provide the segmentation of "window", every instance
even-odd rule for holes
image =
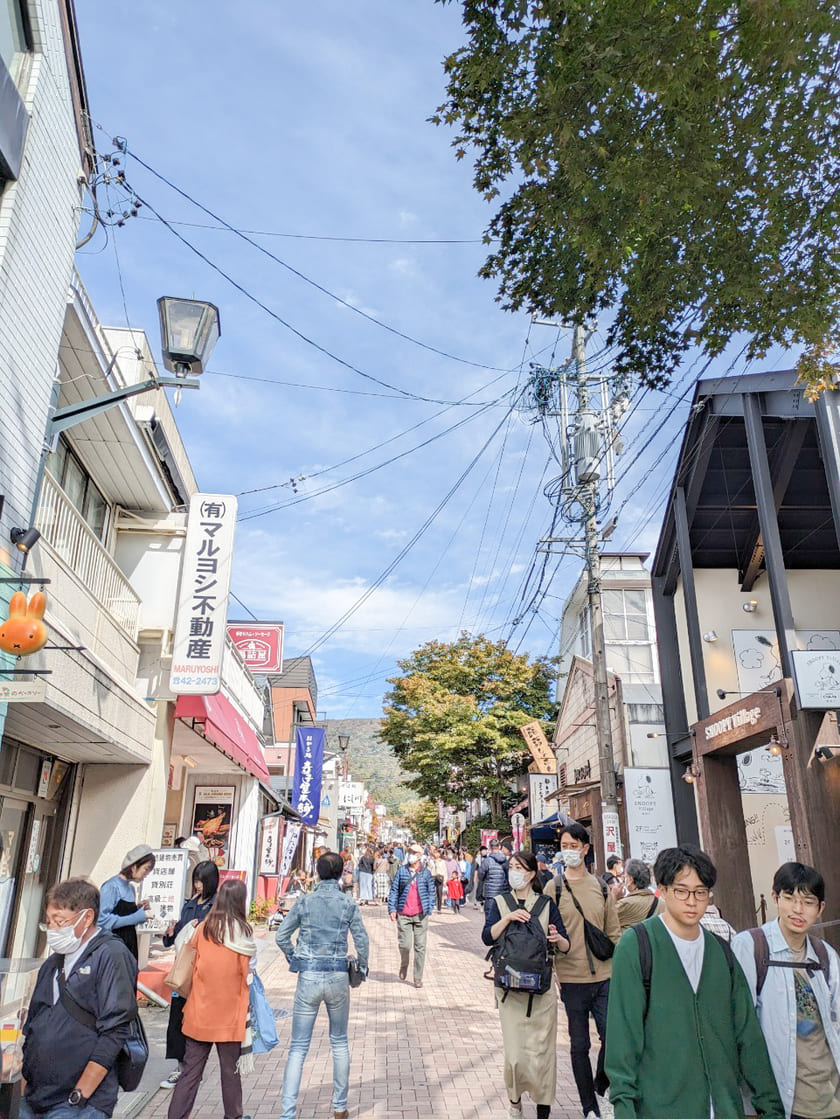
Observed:
[[[100,540],[104,540],[108,524],[108,504],[105,498],[71,448],[65,438],[61,436],[56,450],[49,461],[49,471],[61,487],[69,500],[81,515],[91,530]]]
[[[604,590],[602,599],[606,641],[650,641],[648,622],[646,595],[643,589],[634,590]]]
[[[24,16],[21,0],[0,0],[0,57],[14,80],[17,80],[17,72],[21,57],[28,49]]]
[[[654,635],[649,613],[648,593],[644,588],[613,589],[602,591],[602,610],[607,667],[627,683],[656,683],[658,678],[654,656]],[[588,605],[580,615],[580,644],[582,655],[592,659]]]

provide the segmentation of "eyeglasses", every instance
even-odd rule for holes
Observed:
[[[703,887],[692,889],[682,886],[672,886],[670,888],[673,895],[677,900],[686,901],[692,896],[699,902],[707,902],[711,896],[711,891],[707,888]]]
[[[38,924],[38,929],[45,933],[51,930],[58,930],[75,926],[87,910],[82,910],[72,918],[62,922],[55,921],[51,924],[42,922]]]
[[[789,904],[794,904],[799,903],[804,910],[817,910],[821,904],[815,896],[805,895],[800,892],[790,892],[784,891],[779,895],[783,900]]]

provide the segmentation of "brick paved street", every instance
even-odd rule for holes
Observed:
[[[398,1119],[425,1119],[429,1116],[447,1116],[453,1119],[504,1119],[507,1113],[501,1062],[501,1036],[490,983],[483,979],[485,948],[480,944],[481,913],[470,909],[457,916],[447,913],[432,916],[423,989],[399,981],[395,930],[382,905],[361,910],[371,937],[371,975],[367,983],[353,993],[349,1033],[352,1059],[349,1107],[351,1119],[390,1117]],[[304,1071],[298,1111],[302,1119],[331,1118],[331,1066],[326,1011],[321,1011]],[[245,1079],[245,1113],[257,1119],[279,1116],[282,1075],[291,1019],[278,1019],[279,1046],[269,1055],[258,1057],[256,1072]],[[260,969],[270,1002],[277,1009],[291,1009],[295,981],[278,950],[264,946]],[[580,1119],[581,1115],[570,1069],[565,1019],[561,1006],[558,1039],[558,1102],[552,1110],[552,1119]],[[222,1114],[217,1061],[213,1054],[193,1113],[194,1119],[217,1119]],[[143,1119],[165,1119],[171,1093],[160,1089],[140,1113]],[[524,1105],[524,1119],[534,1119],[535,1107],[527,1098]]]

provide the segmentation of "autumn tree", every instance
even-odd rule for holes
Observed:
[[[527,752],[519,728],[530,720],[549,720],[556,710],[551,698],[552,663],[512,653],[504,643],[464,633],[453,643],[428,642],[398,664],[402,674],[388,681],[392,686],[384,701],[384,722],[379,736],[389,744],[404,770],[414,775],[406,782],[422,796],[460,808],[481,797],[490,801],[497,816],[501,813],[501,797],[509,790],[510,782],[528,766]]]
[[[489,202],[500,202],[486,232],[493,245],[481,275],[497,280],[502,306],[578,321],[603,309],[615,310],[607,341],[617,347],[615,367],[651,385],[664,385],[689,346],[697,343],[708,356],[720,354],[735,335],[747,337],[749,356],[759,356],[773,344],[804,346],[799,373],[819,390],[838,342],[840,251],[840,4],[818,0],[461,0],[467,44],[446,59],[447,98],[432,120],[454,126],[456,156],[474,156],[474,186]]]

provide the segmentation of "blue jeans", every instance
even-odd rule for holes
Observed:
[[[43,1113],[35,1113],[24,1098],[20,1101],[19,1110],[19,1119],[108,1119],[106,1113],[89,1105],[84,1107],[74,1106],[67,1103],[60,1104]]]
[[[295,1119],[303,1065],[309,1049],[314,1026],[321,1003],[326,1003],[329,1020],[329,1036],[333,1059],[333,1111],[344,1111],[347,1107],[349,1085],[350,1055],[348,1040],[348,1026],[350,1003],[350,989],[347,971],[333,972],[303,972],[299,974],[294,1003],[290,1046],[283,1078],[282,1099],[282,1119]]]

